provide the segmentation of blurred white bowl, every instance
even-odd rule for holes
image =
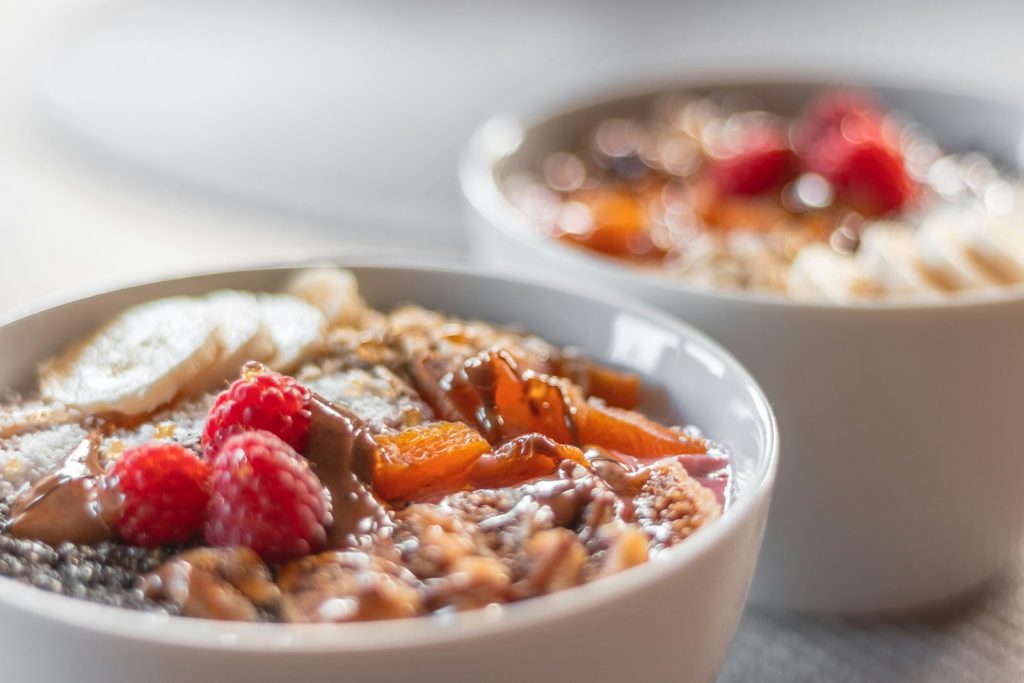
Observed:
[[[1017,555],[1024,529],[1024,455],[1019,426],[1024,400],[1024,287],[968,292],[935,302],[842,306],[794,302],[781,297],[700,289],[548,238],[512,205],[503,191],[510,176],[538,170],[545,155],[577,145],[581,134],[606,117],[640,112],[658,93],[700,89],[700,84],[672,83],[638,93],[617,92],[555,104],[545,103],[494,117],[475,132],[464,153],[460,173],[470,212],[470,241],[478,262],[595,285],[629,294],[678,315],[718,339],[755,373],[776,409],[784,445],[779,484],[750,600],[761,605],[831,613],[867,614],[923,608],[953,600],[981,586]],[[1019,168],[1024,108],[975,98],[896,87],[872,88],[883,101],[929,126],[948,149],[976,148]],[[827,81],[753,82],[735,81],[708,84],[752,92],[771,110],[796,114]]]
[[[336,625],[241,624],[143,614],[71,599],[0,578],[0,658],[5,680],[44,683],[119,681],[177,682],[187,680],[257,683],[337,681],[449,683],[456,680],[501,683],[564,681],[713,681],[722,663],[744,603],[762,537],[776,465],[777,447],[774,421],[767,402],[750,376],[733,358],[701,334],[663,314],[622,299],[496,277],[468,269],[436,266],[376,267],[353,267],[368,302],[381,308],[412,301],[456,315],[522,325],[556,343],[581,347],[594,358],[642,373],[647,382],[644,406],[653,415],[691,422],[730,448],[737,472],[737,498],[721,519],[650,563],[591,584],[495,610],[486,609],[452,616]],[[224,287],[274,291],[295,271],[294,267],[229,272],[158,282],[100,294],[24,316],[0,326],[0,386],[30,387],[35,363],[132,303],[175,294],[196,294]]]

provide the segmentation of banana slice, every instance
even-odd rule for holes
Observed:
[[[205,302],[186,297],[172,297],[142,304],[128,309],[101,329],[40,368],[40,394],[48,401],[65,405],[89,414],[113,412],[131,416],[149,412],[173,399],[182,387],[209,371],[221,355],[217,332],[218,326]]]
[[[858,266],[865,275],[878,283],[887,292],[895,294],[913,294],[938,293],[944,290],[940,282],[930,275],[919,259],[914,230],[908,226],[900,223],[878,221],[866,227],[861,236],[860,246],[855,257]]]
[[[292,277],[285,287],[285,291],[301,299],[320,310],[329,324],[345,326],[357,326],[367,308],[365,303],[359,295],[358,286],[355,276],[350,271],[334,267],[324,267],[305,270]]]
[[[924,220],[917,234],[918,252],[926,268],[938,278],[954,289],[965,289],[992,286],[1000,283],[999,278],[975,259],[967,247],[968,226],[978,218],[966,207],[950,207],[931,212]]]
[[[269,367],[280,372],[290,372],[319,348],[324,339],[326,321],[321,311],[296,297],[288,295],[268,295],[258,295],[262,324],[274,347],[274,351],[266,363]]]
[[[219,346],[218,358],[208,369],[183,386],[179,392],[180,396],[193,396],[215,387],[226,380],[236,378],[244,364],[251,360],[266,362],[275,354],[275,346],[263,324],[262,308],[256,297],[250,293],[232,290],[218,290],[199,299],[208,306],[210,314],[217,323],[216,333]]]
[[[825,244],[811,244],[801,249],[792,263],[788,277],[788,293],[793,298],[809,300],[823,300],[843,303],[878,296],[883,291],[880,285],[862,272],[853,258],[840,254]]]
[[[970,255],[980,267],[985,269],[998,281],[1007,284],[1024,281],[1024,230],[1018,225],[1012,223],[1010,217],[996,218],[979,210],[972,218],[963,224],[961,233],[964,244]]]
[[[0,441],[26,432],[53,427],[79,421],[83,418],[81,414],[62,405],[53,405],[37,401],[33,401],[24,404],[12,405],[0,405]]]

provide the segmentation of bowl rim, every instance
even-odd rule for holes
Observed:
[[[847,310],[869,315],[883,315],[905,312],[1024,304],[1024,283],[956,291],[935,296],[897,297],[844,303],[794,299],[783,294],[708,287],[679,280],[658,272],[634,267],[615,258],[568,244],[547,236],[509,200],[499,179],[498,165],[537,128],[574,113],[629,100],[689,90],[708,90],[747,86],[823,88],[841,86],[900,91],[945,98],[959,98],[977,103],[1017,109],[1024,119],[1024,101],[1006,99],[968,87],[955,88],[931,85],[915,85],[906,79],[804,68],[763,69],[734,68],[693,72],[659,72],[647,78],[612,79],[571,88],[556,95],[540,94],[526,97],[487,117],[468,137],[459,156],[458,177],[464,200],[488,225],[469,225],[468,230],[499,230],[520,245],[571,265],[621,280],[629,280],[661,294],[703,297],[713,301],[807,311]]]
[[[449,615],[434,615],[382,621],[333,624],[293,624],[226,622],[141,612],[97,603],[44,590],[0,576],[0,606],[25,612],[62,625],[141,644],[216,651],[267,653],[335,654],[402,650],[465,641],[524,630],[548,620],[583,612],[623,599],[650,584],[656,584],[728,541],[735,529],[767,505],[776,476],[779,453],[778,427],[769,401],[749,371],[715,341],[688,324],[647,305],[618,294],[595,293],[577,285],[515,277],[441,259],[430,261],[389,258],[385,253],[370,256],[308,259],[233,267],[228,270],[206,269],[153,279],[133,279],[119,286],[84,288],[73,294],[69,292],[0,321],[0,328],[65,305],[89,305],[90,301],[135,288],[166,285],[172,288],[206,276],[231,276],[293,270],[325,264],[357,269],[380,269],[401,272],[439,273],[493,282],[503,287],[553,288],[574,298],[626,310],[703,347],[725,364],[755,407],[766,442],[744,491],[714,523],[644,565],[583,585],[517,603]]]

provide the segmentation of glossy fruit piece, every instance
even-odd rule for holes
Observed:
[[[382,434],[375,437],[381,451],[374,473],[373,486],[376,493],[389,502],[403,502],[436,494],[460,490],[466,487],[468,469],[482,455],[490,451],[490,445],[477,431],[465,424],[454,422],[435,422],[410,428],[394,434]]]
[[[569,460],[587,468],[588,464],[583,452],[578,448],[558,443],[552,439],[542,434],[533,433],[520,436],[507,443],[490,454],[480,457],[473,465],[469,473],[468,480],[470,486],[475,489],[486,488],[497,488],[515,486],[527,481],[552,474],[562,461]]]
[[[592,445],[639,458],[654,458],[671,455],[705,453],[708,449],[703,439],[688,436],[658,423],[636,412],[604,405],[595,401],[588,401],[584,410],[580,411],[578,422],[579,430],[579,443],[584,447]]]
[[[300,452],[305,448],[309,426],[310,414],[307,405],[309,397],[308,392],[301,384],[291,377],[272,371],[258,363],[249,363],[245,367],[241,378],[235,381],[225,390],[219,394],[210,410],[201,440],[204,453],[210,460],[215,456],[222,443],[231,435],[244,431],[262,430],[272,433]]]
[[[495,374],[495,404],[502,421],[502,435],[505,439],[529,433],[539,433],[549,437],[560,443],[575,443],[577,438],[572,405],[571,386],[567,381],[526,370],[521,377],[506,358],[496,355],[493,359]]]
[[[573,226],[566,226],[565,238],[571,241],[581,243],[594,250],[611,255],[643,255],[653,249],[648,230],[648,215],[636,193],[625,187],[605,186],[597,189],[580,191],[569,196],[569,200],[581,203],[589,209],[591,223],[589,230],[578,230]]]
[[[416,391],[430,407],[437,416],[443,420],[455,422],[466,419],[450,395],[450,391],[442,387],[442,382],[445,376],[453,372],[455,368],[450,359],[437,356],[427,352],[420,352],[415,355],[410,364],[410,370]]]
[[[778,126],[765,123],[756,123],[748,126],[737,134],[737,138],[720,155],[708,156],[709,172],[719,192],[723,194],[748,196],[760,194],[779,188],[795,174],[794,156]]]
[[[580,387],[584,395],[597,397],[605,401],[608,405],[629,409],[635,408],[639,401],[640,379],[635,373],[615,370],[584,358],[571,357],[562,359],[557,368],[557,374],[562,375]]]
[[[907,173],[902,154],[887,138],[882,113],[867,104],[853,100],[822,104],[824,111],[819,117],[802,124],[801,147],[805,168],[823,176],[833,184],[838,198],[866,216],[880,216],[900,211],[912,202],[916,191],[915,184]]]
[[[902,157],[898,151],[880,140],[866,140],[848,147],[834,180],[841,197],[867,216],[879,216],[897,212],[911,203],[914,192],[913,184],[906,171]]]
[[[808,154],[816,143],[823,139],[828,133],[841,126],[844,120],[855,118],[867,118],[880,119],[882,110],[878,104],[867,92],[854,88],[838,88],[824,93],[816,99],[798,121],[794,133],[797,149],[802,154]]]
[[[282,562],[316,552],[325,546],[328,528],[332,522],[332,500],[307,461],[288,444],[269,432],[257,430],[241,432],[226,438],[213,461],[212,490],[204,537],[210,545],[228,547],[250,547],[268,562]]]
[[[115,491],[121,499],[121,515],[113,526],[120,537],[131,544],[148,547],[188,541],[199,533],[203,525],[210,499],[211,469],[209,464],[195,455],[192,451],[177,443],[151,442],[127,450],[111,467],[106,477],[106,485]]]

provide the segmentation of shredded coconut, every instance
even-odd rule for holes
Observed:
[[[79,443],[87,436],[87,431],[77,424],[68,424],[26,433],[0,442],[0,482],[5,482],[13,489],[17,489],[27,483],[32,484],[51,470]]]

